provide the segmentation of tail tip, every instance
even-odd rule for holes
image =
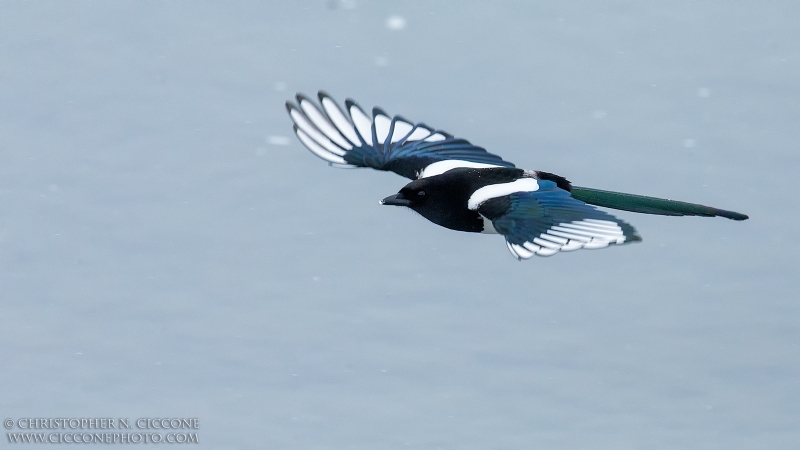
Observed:
[[[731,211],[722,211],[721,216],[732,220],[739,221],[743,221],[749,219],[749,216],[745,214],[740,213]]]

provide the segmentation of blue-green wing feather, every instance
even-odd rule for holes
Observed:
[[[539,190],[531,192],[518,192],[508,195],[490,199],[479,206],[478,212],[491,221],[496,231],[506,237],[507,245],[514,256],[520,259],[527,259],[534,255],[549,256],[562,251],[569,251],[584,248],[602,248],[612,244],[622,244],[642,240],[637,232],[630,224],[571,197],[569,192],[557,187],[555,182],[544,180],[538,180]]]

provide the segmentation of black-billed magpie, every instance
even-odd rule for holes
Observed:
[[[539,256],[549,256],[562,251],[603,248],[611,245],[641,241],[639,234],[631,225],[590,205],[640,213],[679,216],[689,215],[710,217],[719,216],[735,220],[747,220],[747,215],[691,203],[574,186],[565,178],[548,172],[525,170],[463,139],[421,123],[413,123],[398,115],[391,117],[380,108],[373,108],[371,117],[353,100],[347,98],[344,110],[326,93],[320,90],[318,104],[302,94],[297,94],[296,103],[289,101],[286,106],[298,138],[311,152],[336,167],[364,167],[393,172],[412,180],[396,194],[382,199],[381,204],[408,207],[434,223],[453,230],[480,233],[495,233],[504,235],[508,249],[518,260]]]

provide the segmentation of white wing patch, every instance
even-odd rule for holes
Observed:
[[[308,119],[315,125],[317,129],[321,132],[331,141],[344,150],[348,150],[352,149],[352,145],[348,142],[331,122],[319,110],[314,103],[306,98],[302,97],[300,100],[300,107],[303,111]]]
[[[377,110],[375,110],[373,114],[374,118],[373,123],[375,129],[375,133],[378,143],[381,144],[385,143],[389,133],[391,124],[391,120],[388,116]]]
[[[300,109],[292,107],[290,111],[290,116],[293,120],[296,126],[320,146],[324,148],[328,151],[337,155],[342,156],[345,154],[345,150],[335,144],[329,139],[314,125],[309,120]]]
[[[349,108],[349,113],[358,133],[366,144],[373,147],[372,130],[372,120],[362,111],[358,105],[354,104]]]
[[[458,160],[442,160],[428,165],[419,173],[417,178],[424,178],[441,174],[455,168],[483,168],[502,167],[502,166]]]
[[[311,137],[298,127],[295,127],[295,131],[300,141],[314,154],[330,163],[341,164],[348,165],[341,156],[328,151],[317,143]]]
[[[480,216],[483,221],[483,229],[480,233],[487,234],[499,234],[497,230],[494,227],[492,221],[485,217],[485,216],[482,215]]]
[[[539,186],[537,180],[533,178],[524,177],[509,183],[505,183],[488,185],[476,190],[470,197],[468,201],[468,208],[476,211],[481,204],[490,199],[509,195],[518,192],[533,192],[538,190]]]
[[[430,136],[424,139],[424,141],[428,142],[432,142],[441,141],[446,139],[446,136],[440,133],[435,133]]]
[[[396,117],[393,119],[394,127],[391,139],[391,144],[397,142],[401,140],[409,134],[414,127],[412,124]]]
[[[516,244],[512,244],[507,241],[506,240],[506,244],[510,252],[518,259],[528,259],[532,257],[534,253],[522,246]]]
[[[526,242],[521,245],[506,242],[508,248],[512,255],[518,259],[529,259],[535,255],[544,256],[550,256],[561,251],[572,251],[580,249],[597,249],[604,248],[611,244],[623,244],[626,240],[623,231],[616,222],[603,220],[589,219],[562,223],[553,226],[530,242]]]
[[[417,125],[414,130],[405,141],[409,142],[416,141],[424,139],[429,136],[432,132],[432,130],[423,126]]]
[[[332,123],[343,136],[350,142],[351,146],[356,146],[360,145],[360,141],[355,131],[354,126],[347,118],[336,102],[328,96],[322,96],[321,101],[324,111]]]

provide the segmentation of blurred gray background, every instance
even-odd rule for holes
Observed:
[[[798,174],[800,170],[800,2],[487,2],[318,0],[291,2],[1,2],[0,7],[0,413],[3,417],[199,417],[201,445],[210,448],[324,449],[678,449],[771,449],[800,447],[800,332],[798,328]],[[380,207],[377,202],[407,182],[394,174],[331,169],[296,142],[283,103],[299,91],[312,95],[319,89],[450,131],[526,168],[560,173],[578,185],[693,201],[751,214],[750,221],[616,214],[638,227],[644,243],[599,251],[581,251],[517,263],[499,238],[448,231],[402,209]]]

